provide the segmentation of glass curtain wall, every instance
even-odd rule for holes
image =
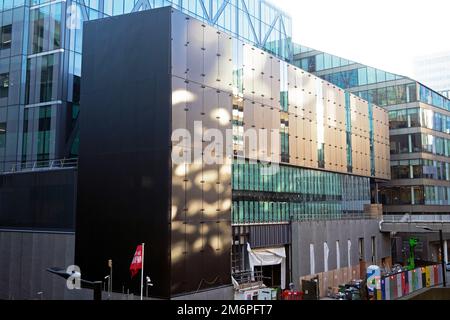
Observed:
[[[364,210],[364,204],[370,204],[370,179],[368,178],[287,166],[281,166],[273,175],[265,175],[264,164],[246,161],[245,163],[235,163],[232,170],[233,174],[232,182],[233,194],[233,224],[258,223],[272,223],[293,221],[337,219],[343,218],[347,214],[361,214]]]

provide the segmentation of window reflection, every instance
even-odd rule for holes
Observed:
[[[233,224],[283,222],[291,220],[305,220],[339,218],[348,213],[363,213],[365,204],[370,203],[370,178],[353,176],[296,167],[281,166],[276,174],[267,176],[260,173],[264,165],[256,162],[247,161],[243,163],[233,163],[232,168],[233,175],[232,182],[234,192],[232,216]]]
[[[5,148],[6,144],[6,122],[2,122],[1,124],[0,122],[0,149]]]
[[[390,141],[390,146],[391,154],[397,154],[408,153],[409,151],[409,142],[408,135],[400,135],[396,136],[391,136]]]
[[[446,187],[432,186],[413,186],[411,187],[400,187],[388,188],[381,191],[381,196],[387,205],[450,205],[450,188]]]
[[[2,26],[0,30],[0,49],[7,49],[11,48],[12,34],[12,24],[7,25],[3,26]]]
[[[437,161],[433,160],[419,159],[415,159],[413,160],[391,161],[391,175],[393,180],[400,179],[429,179],[445,181],[450,181],[450,164],[446,162]]]
[[[0,98],[4,98],[8,97],[9,89],[9,73],[2,73],[4,74],[0,74]]]

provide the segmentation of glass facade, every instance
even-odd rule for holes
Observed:
[[[420,101],[427,104],[440,108],[450,111],[450,100],[446,97],[420,84]]]
[[[450,163],[441,161],[422,159],[414,159],[412,160],[405,160],[391,161],[391,175],[392,179],[429,179],[445,181],[450,181]]]
[[[354,94],[360,97],[365,100],[370,101],[379,106],[384,107],[393,105],[410,103],[418,101],[417,96],[416,83],[412,83],[410,84],[405,84],[385,87],[366,90],[359,91],[355,91]]]
[[[403,187],[388,188],[383,190],[382,193],[383,202],[387,205],[400,205],[404,206],[409,205],[432,205],[439,206],[450,205],[450,187],[438,186],[407,186]]]
[[[22,162],[39,160],[46,154],[45,158],[55,159],[76,157],[78,148],[77,119],[79,108],[82,53],[82,27],[84,21],[167,6],[171,6],[187,14],[228,33],[234,37],[288,60],[292,59],[291,28],[291,18],[283,12],[264,0],[210,0],[65,0],[1,0],[0,5],[0,123],[7,123],[4,135],[5,145],[0,155],[0,171],[9,170]],[[50,108],[45,113],[51,114],[50,129],[40,127],[42,107]],[[43,137],[41,133],[47,131],[52,133]]]
[[[444,133],[450,134],[450,115],[446,115],[442,113],[433,110],[421,108],[411,108],[409,109],[400,109],[389,112],[390,128],[391,129],[411,128],[420,127],[425,128]]]
[[[414,134],[393,135],[390,137],[391,143],[391,155],[414,153],[427,153],[435,155],[450,157],[450,139],[435,136],[430,134],[418,133],[412,133]]]
[[[233,224],[260,223],[276,223],[293,221],[341,219],[347,214],[363,214],[365,204],[370,204],[370,179],[368,178],[296,167],[281,166],[275,174],[265,175],[264,164],[246,161],[245,163],[237,163],[233,164],[232,186],[233,190]]]
[[[392,85],[386,82],[405,79],[407,78],[377,69],[366,66],[362,66],[352,61],[325,53],[316,53],[310,56],[308,53],[315,50],[311,49],[305,50],[303,46],[294,45],[294,55],[305,54],[309,56],[302,58],[297,56],[294,60],[294,63],[301,68],[309,72],[316,73],[322,78],[344,89],[348,89],[353,88],[352,92],[358,95],[365,100],[369,100],[380,106],[386,106],[419,101],[440,108],[450,111],[450,100],[444,95],[432,90],[419,83],[419,91],[417,94],[417,81],[410,84]],[[357,91],[357,87],[374,84],[384,84],[374,89],[361,91]],[[333,70],[336,68],[346,67],[351,66],[349,70],[339,71]]]
[[[211,27],[193,20],[174,19],[172,30],[172,50],[178,54],[172,56],[172,89],[174,93],[183,93],[182,98],[172,101],[172,129],[188,129],[192,134],[194,120],[203,120],[205,128],[216,128],[214,109],[219,107],[224,113],[229,110],[231,122],[226,121],[217,128],[222,129],[230,125],[234,155],[230,170],[232,193],[229,198],[233,223],[238,224],[282,223],[294,219],[300,220],[339,219],[349,215],[361,217],[366,204],[371,202],[370,180],[372,176],[381,179],[389,179],[388,115],[386,111],[361,99],[301,70],[294,66],[238,39],[232,39]],[[223,184],[222,170],[205,164],[193,165],[189,163],[174,167],[173,171],[177,177],[173,178],[173,192],[172,205],[176,207],[174,216],[182,218],[198,215],[215,216],[217,208],[211,203],[226,201],[226,196],[218,195],[214,183]],[[249,141],[252,133],[265,135],[261,132],[267,132],[267,149],[261,146],[261,139],[254,145]],[[352,162],[349,176],[346,154]],[[378,131],[373,130],[375,121],[378,125]]]
[[[450,113],[450,100],[442,94],[432,90],[412,79],[367,66],[309,48],[305,48],[299,45],[294,45],[295,64],[303,69],[313,73],[337,86],[350,91],[361,98],[389,110],[389,115],[391,166],[391,176],[393,180],[388,187],[382,187],[383,203],[389,205],[448,205],[446,189],[450,188],[449,177],[450,149]],[[415,179],[433,179],[449,185],[441,187],[417,186]],[[423,158],[419,158],[417,153],[427,153]],[[405,186],[405,179],[410,179],[410,186]],[[396,180],[403,180],[397,187]],[[428,129],[436,132],[428,132],[422,129]],[[405,105],[401,109],[399,105]]]

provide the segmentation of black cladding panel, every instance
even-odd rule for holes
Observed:
[[[170,199],[171,179],[170,146],[171,124],[171,85],[170,68],[171,46],[171,8],[162,8],[88,22],[84,24],[80,114],[80,151],[76,247],[76,263],[80,266],[83,277],[88,280],[102,280],[109,272],[107,261],[113,259],[113,291],[140,293],[140,276],[130,279],[129,267],[137,245],[146,242],[145,259],[145,275],[151,277],[155,285],[149,291],[149,295],[156,297],[170,297]]]
[[[0,175],[0,228],[29,229],[51,231],[66,231],[73,232],[75,228],[75,215],[77,172],[77,169],[66,169],[62,170],[48,170]]]

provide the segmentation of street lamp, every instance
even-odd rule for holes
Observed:
[[[416,226],[416,228],[417,228],[432,232],[439,232],[439,237],[441,252],[441,262],[443,277],[443,286],[446,287],[446,270],[444,258],[444,251],[443,238],[443,234],[442,229],[436,230],[430,228],[425,226]]]
[[[103,286],[104,291],[106,292],[106,285],[108,282],[108,298],[109,296],[109,280],[110,276],[108,275],[104,277]]]
[[[148,275],[146,278],[146,296],[148,299],[148,288],[149,286],[153,286],[153,282],[152,284],[150,277]]]
[[[102,300],[101,290],[102,288],[102,281],[94,281],[94,282],[81,279],[81,275],[79,272],[78,274],[73,272],[69,273],[65,270],[61,268],[55,268],[47,268],[46,270],[51,273],[59,276],[67,280],[68,279],[73,275],[77,275],[80,279],[81,284],[84,285],[85,288],[89,289],[93,289],[93,296],[94,300]]]

